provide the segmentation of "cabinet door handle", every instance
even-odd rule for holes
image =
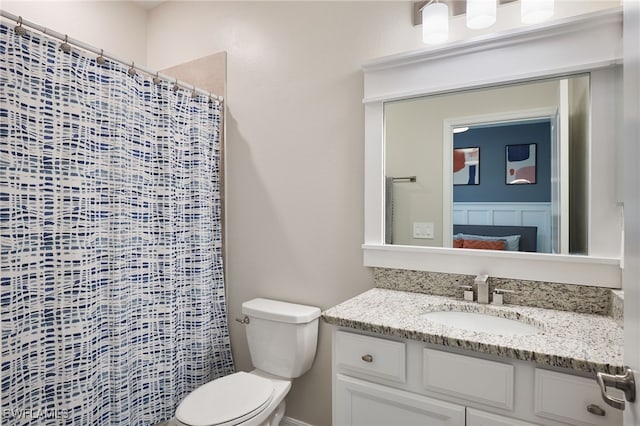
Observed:
[[[592,414],[599,416],[604,416],[606,415],[606,411],[597,405],[595,404],[589,404],[586,408],[587,411]]]
[[[369,363],[373,362],[373,356],[369,354],[365,354],[367,355],[364,355],[360,358],[365,362]]]
[[[624,375],[614,375],[598,372],[596,378],[600,388],[602,397],[607,404],[617,409],[624,410],[625,408],[625,400],[620,398],[613,397],[607,394],[607,385],[623,391],[627,402],[634,402],[636,398],[635,383],[633,372],[630,368],[626,368],[626,371]]]

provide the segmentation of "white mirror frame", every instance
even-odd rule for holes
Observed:
[[[614,71],[622,62],[622,9],[617,8],[608,10],[459,42],[454,42],[436,48],[395,55],[368,62],[364,66],[365,144],[365,222],[363,251],[365,266],[475,275],[483,272],[496,277],[621,288],[620,248],[616,250],[617,256],[606,257],[474,250],[384,244],[384,131],[383,120],[384,102],[474,88],[589,72],[592,76],[592,99],[598,91],[615,92]],[[591,139],[613,140],[621,122],[621,111],[617,111],[613,102],[603,105],[592,103]],[[617,215],[611,208],[613,202],[604,207],[607,211],[599,212],[600,205],[592,206],[591,215]],[[610,176],[616,164],[592,162],[592,167],[606,167]],[[623,233],[621,218],[606,232]],[[592,156],[597,158],[598,152],[592,152]]]

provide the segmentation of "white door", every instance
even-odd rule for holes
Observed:
[[[624,165],[625,169],[624,190],[625,238],[623,284],[625,295],[624,319],[625,333],[624,362],[633,370],[636,380],[640,380],[640,168],[637,164],[640,160],[640,2],[636,0],[624,0],[624,72]],[[640,404],[637,400],[635,403],[626,403],[624,418],[624,425],[640,425]],[[636,385],[636,393],[640,395],[640,387]]]
[[[334,419],[334,426],[387,426],[391,425],[416,426],[465,426],[465,407],[459,405],[437,400],[420,395],[337,374],[335,385],[336,393]]]

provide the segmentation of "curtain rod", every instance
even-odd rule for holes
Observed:
[[[129,74],[133,75],[137,70],[154,77],[154,83],[159,79],[174,83],[174,87],[178,86],[196,93],[207,96],[219,102],[223,102],[223,97],[205,91],[187,83],[142,66],[136,65],[133,61],[129,62],[123,60],[117,57],[78,40],[76,40],[57,32],[23,19],[22,17],[0,9],[0,15],[5,18],[12,21],[17,24],[17,28],[25,26],[61,41],[66,44],[72,44],[86,51],[97,54],[101,57],[110,59],[121,64],[130,66]]]

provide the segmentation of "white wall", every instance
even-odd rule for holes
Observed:
[[[371,272],[362,266],[363,216],[363,116],[361,63],[371,58],[421,46],[419,31],[411,25],[411,4],[394,2],[331,2],[231,3],[191,3],[188,9],[179,4],[165,4],[150,12],[148,62],[151,67],[162,68],[222,50],[227,51],[227,248],[226,265],[230,318],[241,317],[241,302],[260,296],[314,305],[326,309],[373,286]],[[328,326],[322,324],[316,361],[311,371],[296,381],[287,401],[287,415],[315,425],[329,425],[331,421],[331,346]],[[232,320],[230,324],[234,354],[239,369],[251,369],[243,326]]]
[[[146,62],[146,26],[147,12],[132,3],[125,1],[11,1],[2,0],[0,6],[3,9],[26,20],[45,27],[111,53],[124,60],[131,60],[143,66]]]

